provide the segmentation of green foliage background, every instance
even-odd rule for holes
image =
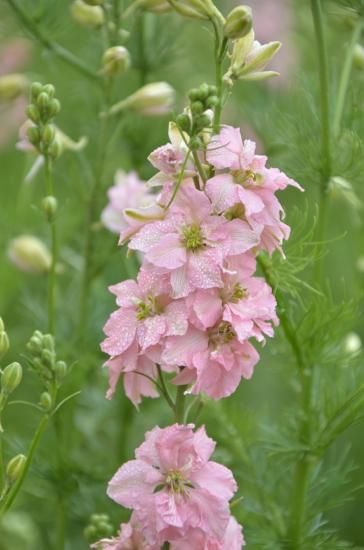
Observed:
[[[66,405],[46,433],[14,510],[4,519],[0,541],[0,550],[58,549],[60,533],[66,532],[66,549],[88,548],[82,534],[92,512],[109,513],[116,528],[128,515],[105,496],[106,483],[121,463],[130,458],[148,428],[173,422],[163,400],[145,400],[138,413],[127,401],[120,388],[112,402],[105,399],[107,379],[99,346],[104,322],[115,305],[106,287],[132,275],[136,267],[116,245],[116,238],[101,227],[95,227],[95,264],[101,268],[93,283],[84,347],[77,345],[80,285],[86,204],[97,146],[101,92],[34,41],[32,61],[26,72],[32,80],[54,83],[63,108],[56,123],[71,137],[89,136],[89,144],[82,154],[65,153],[56,164],[56,193],[60,203],[59,220],[62,272],[59,276],[57,350],[73,368],[62,389],[62,396],[81,389],[81,395]],[[357,268],[358,257],[364,256],[363,210],[354,208],[339,194],[329,196],[329,220],[324,249],[324,284],[318,290],[313,283],[313,273],[320,251],[314,237],[317,218],[321,155],[319,141],[319,80],[309,1],[291,0],[293,60],[288,78],[273,85],[237,83],[223,120],[234,125],[249,125],[248,134],[257,136],[272,165],[280,167],[305,187],[305,195],[291,189],[281,195],[293,233],[286,249],[287,261],[274,257],[272,273],[305,356],[313,366],[316,391],[312,408],[315,445],[319,446],[325,435],[324,427],[343,403],[363,382],[363,356],[349,357],[344,345],[347,334],[353,330],[364,339],[362,320],[364,273]],[[287,549],[286,528],[290,512],[294,466],[304,451],[297,433],[300,420],[300,390],[296,359],[281,327],[261,352],[262,358],[251,381],[243,382],[235,395],[218,403],[207,403],[199,419],[218,443],[216,457],[234,470],[243,499],[234,507],[234,513],[243,524],[249,549]],[[7,260],[8,241],[22,233],[31,233],[49,242],[48,230],[38,205],[45,192],[41,173],[30,185],[23,182],[31,159],[14,148],[15,135],[8,147],[0,151],[0,311],[12,342],[7,361],[20,360],[28,340],[35,329],[46,330],[46,278],[21,273]],[[315,464],[310,485],[303,549],[364,548],[364,495],[363,488],[364,442],[360,411],[349,421],[345,432],[335,433],[324,455]],[[188,89],[205,81],[213,83],[212,39],[207,23],[184,20],[176,14],[163,15],[142,14],[129,25],[133,69],[115,82],[114,99],[122,98],[146,81],[167,80],[177,89],[177,113],[182,109]],[[344,131],[333,144],[333,175],[344,177],[351,183],[359,200],[363,200],[364,70],[353,70],[344,115]],[[144,178],[154,174],[146,159],[152,149],[167,141],[168,117],[148,119],[128,114],[119,137],[107,151],[107,162],[102,184],[106,192],[116,168],[136,168]],[[65,45],[93,67],[98,68],[103,46],[99,32],[81,28],[70,18],[68,0],[29,0],[26,7],[51,38]],[[352,29],[345,16],[360,3],[324,2],[329,48],[331,107],[333,111],[341,68]],[[4,420],[7,458],[26,450],[40,413],[21,405],[8,406]],[[0,43],[25,33],[2,1],[0,5]],[[41,389],[35,377],[27,371],[15,398],[37,402]],[[107,204],[105,192],[98,208]],[[230,6],[218,5],[226,14]]]

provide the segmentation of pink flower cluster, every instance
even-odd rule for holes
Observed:
[[[109,370],[110,387],[108,397],[112,396],[119,378],[123,374],[126,394],[137,406],[143,396],[158,396],[154,382],[159,370],[175,373],[174,384],[188,384],[193,394],[204,393],[214,399],[226,398],[236,390],[242,378],[249,379],[260,357],[251,341],[264,342],[266,336],[273,337],[273,326],[278,324],[275,299],[270,288],[263,279],[255,276],[257,253],[264,250],[270,254],[277,249],[281,251],[282,242],[289,237],[290,229],[282,220],[283,209],[275,193],[290,185],[300,188],[298,184],[277,169],[266,167],[267,157],[255,154],[255,144],[248,140],[242,141],[240,130],[227,126],[212,138],[200,160],[209,176],[205,182],[188,156],[185,140],[176,137],[176,129],[170,128],[171,143],[159,148],[150,155],[149,160],[160,171],[152,180],[152,185],[163,186],[160,195],[154,195],[153,204],[139,208],[128,208],[124,217],[121,237],[122,241],[129,239],[129,249],[142,253],[143,261],[136,281],[128,280],[111,287],[118,306],[105,325],[106,338],[101,347],[110,357],[106,364]],[[131,183],[136,184],[133,174]]]
[[[194,425],[175,425],[162,429],[158,427],[147,433],[145,441],[135,452],[135,459],[128,462],[119,469],[109,483],[108,495],[119,504],[133,510],[130,522],[122,525],[118,537],[99,541],[94,547],[101,550],[158,550],[167,541],[171,550],[240,550],[244,544],[242,529],[230,513],[229,502],[237,488],[232,473],[225,467],[213,461],[209,460],[215,448],[215,443],[207,436],[203,427],[194,432]]]

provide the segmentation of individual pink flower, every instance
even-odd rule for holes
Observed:
[[[289,238],[290,228],[280,220],[284,214],[283,208],[274,194],[276,191],[284,189],[289,185],[302,189],[296,182],[277,169],[273,168],[266,168],[266,157],[255,154],[255,143],[249,140],[242,141],[240,129],[224,126],[219,135],[213,136],[207,151],[207,159],[216,169],[223,170],[229,169],[229,172],[222,172],[209,179],[206,185],[206,193],[212,203],[214,211],[218,214],[224,214],[227,219],[245,219],[253,229],[260,233],[260,247],[272,253],[276,248],[280,249],[283,240]]]
[[[259,359],[259,354],[247,340],[240,341],[237,334],[229,322],[221,320],[208,330],[201,330],[191,327],[183,337],[171,337],[166,340],[165,349],[162,355],[163,364],[181,367],[180,373],[174,379],[174,384],[192,384],[191,393],[195,394],[204,393],[216,400],[229,396],[236,390],[242,378],[250,379],[253,373],[254,367]]]
[[[131,220],[125,212],[125,210],[142,208],[155,203],[154,195],[152,195],[145,182],[139,178],[136,172],[132,172],[126,173],[120,170],[116,173],[115,180],[115,184],[108,191],[109,203],[103,211],[101,215],[102,222],[107,228],[113,232],[118,233],[124,232],[131,224]]]
[[[207,435],[203,427],[194,432],[194,425],[175,425],[162,429],[158,427],[147,433],[145,441],[135,452],[136,459],[128,462],[119,469],[110,482],[108,488],[108,495],[119,504],[133,510],[141,530],[148,542],[162,545],[165,541],[174,542],[186,536],[191,529],[200,529],[205,535],[221,542],[225,535],[230,519],[229,501],[236,490],[236,484],[231,472],[224,466],[209,460],[215,448],[215,443]]]
[[[139,250],[145,254],[145,260],[159,269],[170,273],[170,280],[174,297],[184,297],[197,288],[210,288],[222,286],[222,267],[225,257],[241,254],[254,247],[259,242],[259,237],[243,220],[235,220],[228,222],[221,216],[211,215],[211,203],[204,193],[191,187],[187,186],[180,189],[175,201],[164,220],[152,223],[139,230],[129,243],[130,249]]]
[[[110,287],[110,291],[116,295],[116,301],[119,309],[112,313],[104,328],[107,337],[101,345],[102,350],[112,357],[106,364],[109,369],[110,388],[107,396],[112,397],[120,375],[124,373],[124,385],[127,396],[137,405],[140,401],[142,395],[153,397],[158,395],[152,381],[155,377],[155,363],[159,362],[161,341],[167,336],[176,335],[182,335],[188,330],[187,316],[184,303],[180,300],[171,301],[168,295],[170,289],[168,282],[160,278],[153,278],[147,270],[140,270],[137,281],[129,280]]]

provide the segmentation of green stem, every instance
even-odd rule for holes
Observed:
[[[221,42],[221,48],[220,45],[219,32],[217,26],[214,24],[216,45],[215,48],[215,73],[216,85],[217,91],[218,103],[215,108],[213,124],[213,131],[218,134],[220,130],[221,117],[222,111],[223,87],[223,62],[225,57],[227,45],[227,39],[228,38],[224,37]]]
[[[13,486],[0,506],[0,520],[5,513],[9,510],[17,496],[22,486],[28,471],[41,438],[47,426],[50,417],[49,414],[45,414],[41,420],[35,433],[29,448],[26,461],[23,469],[18,479]]]
[[[322,13],[321,0],[311,0],[311,8],[317,45],[320,85],[321,133],[321,148],[322,154],[319,221],[317,238],[319,242],[323,241],[325,233],[327,209],[327,193],[328,185],[331,174],[331,143],[329,97],[329,85],[327,55]],[[304,453],[297,464],[294,475],[294,482],[292,496],[292,509],[289,530],[289,536],[292,550],[298,550],[302,548],[304,538],[307,496],[311,471],[314,461],[312,455]],[[313,386],[313,374],[311,365],[307,365],[301,377],[302,383],[302,406],[303,418],[300,431],[300,440],[310,446],[312,433],[311,418],[311,405]],[[317,281],[319,284],[321,277],[321,258],[317,263]]]
[[[340,134],[341,122],[345,105],[345,102],[348,89],[353,60],[353,56],[356,44],[358,43],[363,27],[363,22],[361,18],[359,18],[354,29],[350,42],[348,46],[340,81],[334,116],[333,127],[333,135],[336,139]]]
[[[38,27],[35,21],[28,15],[24,9],[19,6],[15,0],[6,0],[10,8],[18,18],[26,29],[47,49],[52,52],[70,66],[79,72],[84,76],[96,82],[100,82],[98,74],[90,69],[80,60],[69,51],[59,44],[47,38],[47,37]]]
[[[162,369],[161,369],[160,365],[157,364],[158,377],[160,384],[161,389],[162,387],[162,392],[168,404],[171,408],[173,410],[175,410],[175,404],[172,399],[169,392],[167,385],[166,385]]]
[[[182,386],[178,386],[176,394],[175,411],[175,418],[176,422],[180,424],[184,424],[185,422],[185,392],[188,386],[186,385],[180,385]]]
[[[192,153],[195,165],[200,176],[202,180],[204,185],[205,185],[207,180],[207,176],[205,172],[205,170],[199,158],[197,151],[194,150]]]
[[[143,86],[147,83],[149,70],[149,64],[147,56],[147,51],[145,41],[145,15],[141,10],[137,16],[136,28],[137,44],[137,51],[138,67],[140,79],[140,86]]]
[[[0,433],[0,495],[3,488],[3,486],[5,475],[4,477],[5,472],[4,467],[3,445],[3,436],[1,432]]]
[[[48,289],[48,330],[50,334],[55,334],[55,326],[56,314],[55,310],[56,306],[56,270],[58,250],[57,247],[57,234],[56,223],[53,217],[50,221],[51,237],[51,254],[52,252],[51,264],[49,272]],[[50,158],[46,155],[45,160],[45,175],[46,191],[49,196],[53,196],[54,193],[53,188],[52,167],[52,163]]]

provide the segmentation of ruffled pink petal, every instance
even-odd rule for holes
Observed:
[[[186,261],[186,251],[181,244],[180,238],[178,234],[167,234],[169,235],[162,236],[156,244],[146,253],[146,259],[155,266],[172,270],[180,267],[184,265]]]
[[[108,485],[107,493],[110,498],[119,504],[127,508],[137,509],[141,507],[145,498],[152,494],[155,486],[163,479],[158,471],[143,461],[139,460],[133,460],[124,464],[116,473],[110,481]]]
[[[215,462],[211,461],[190,475],[191,481],[199,487],[204,489],[208,492],[221,499],[230,500],[237,489],[237,485],[230,470],[224,466]]]
[[[104,330],[107,337],[102,343],[101,346],[102,351],[112,356],[120,355],[130,347],[134,340],[136,333],[136,329],[137,323],[135,313],[134,311],[120,309],[114,312],[113,312],[105,325]]]

